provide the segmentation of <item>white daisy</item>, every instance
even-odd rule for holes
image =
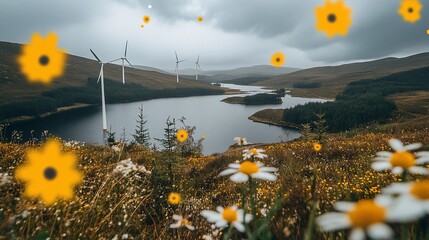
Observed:
[[[248,143],[246,138],[239,137],[235,137],[234,140],[234,141],[238,146],[242,146],[250,144]]]
[[[261,159],[267,158],[268,156],[268,155],[263,153],[266,152],[262,149],[250,148],[252,149],[249,149],[243,150],[243,158],[244,160],[249,159],[252,157],[258,158]]]
[[[404,146],[400,140],[396,139],[391,139],[389,142],[390,145],[395,152],[386,152],[388,151],[377,152],[377,157],[373,159],[376,161],[372,164],[372,168],[377,171],[389,170],[391,169],[393,174],[402,174],[405,170],[411,173],[418,174],[423,174],[428,175],[429,171],[426,167],[416,166],[429,162],[429,155],[425,152],[419,152],[415,154],[420,158],[416,159],[415,157],[410,151],[420,148],[423,144],[416,143]]]
[[[235,206],[224,208],[219,206],[215,209],[218,211],[205,210],[201,212],[201,215],[206,218],[208,222],[215,223],[216,228],[223,228],[229,224],[236,228],[239,232],[244,232],[245,228],[243,223],[249,223],[254,217],[250,214],[246,214],[243,220],[244,210],[239,208]]]
[[[235,182],[245,182],[249,180],[249,176],[256,179],[261,179],[271,181],[275,181],[277,176],[270,172],[275,172],[279,169],[272,167],[264,167],[263,163],[258,162],[256,163],[248,161],[244,161],[239,164],[234,163],[228,165],[229,168],[221,172],[218,176],[223,176],[232,174],[230,179]]]
[[[130,173],[134,171],[136,171],[144,173],[148,175],[152,174],[151,173],[151,171],[148,171],[144,166],[140,165],[136,165],[131,159],[132,158],[128,158],[119,162],[115,169],[114,168],[113,173],[120,173],[126,176]]]
[[[338,202],[334,204],[335,209],[342,212],[334,212],[326,213],[316,218],[316,221],[322,231],[333,231],[350,228],[352,229],[349,239],[354,240],[364,240],[366,233],[373,239],[391,239],[393,236],[393,231],[385,222],[390,219],[388,208],[386,206],[391,202],[389,198],[380,197],[373,200],[361,200],[356,203],[348,202]]]
[[[0,186],[6,185],[8,184],[12,181],[12,177],[8,175],[10,174],[7,173],[0,173]]]
[[[180,215],[178,215],[174,214],[172,218],[174,219],[172,220],[176,220],[176,222],[172,224],[170,224],[170,228],[176,228],[185,227],[190,230],[192,231],[195,230],[195,227],[191,225],[193,223],[184,218]]]
[[[429,214],[429,180],[425,180],[421,181],[404,183],[395,183],[386,188],[382,189],[382,193],[384,194],[401,195],[397,197],[392,205],[392,212],[395,222],[410,222],[424,216],[425,214]]]

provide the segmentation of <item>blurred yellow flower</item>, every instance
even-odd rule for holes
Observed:
[[[403,19],[408,22],[413,23],[417,21],[421,18],[420,13],[420,12],[422,8],[422,4],[418,1],[420,0],[403,0],[398,11],[399,14],[402,15]]]
[[[183,129],[179,129],[177,132],[176,136],[178,141],[181,143],[187,140],[189,136],[188,132],[187,131]]]
[[[147,15],[143,17],[143,19],[144,23],[149,24],[150,20],[151,20],[150,16]]]
[[[197,19],[198,22],[203,22],[204,20],[205,19],[201,16],[200,15]]]
[[[41,82],[46,84],[50,83],[53,79],[62,75],[63,74],[67,55],[63,50],[57,48],[58,38],[55,33],[50,33],[44,38],[36,33],[32,35],[30,43],[23,45],[21,54],[18,58],[18,63],[19,61],[21,71],[30,82]]]
[[[27,162],[22,166],[17,169],[15,175],[17,180],[21,181],[26,183],[25,194],[29,197],[38,197],[43,200],[46,205],[52,205],[57,199],[69,200],[74,196],[73,187],[77,184],[81,183],[82,179],[82,175],[76,168],[76,156],[71,153],[61,153],[60,144],[59,140],[49,140],[44,146],[43,151],[33,150],[29,150],[27,154]]]
[[[285,57],[283,53],[282,52],[278,52],[274,54],[273,54],[271,58],[271,64],[275,67],[282,67],[280,66],[284,65],[285,61]]]
[[[343,0],[338,0],[337,2],[333,2],[330,0],[326,0],[325,5],[316,7],[315,11],[316,15],[316,19],[317,21],[316,26],[317,30],[325,32],[328,37],[332,37],[336,35],[336,34],[341,35],[345,35],[348,33],[348,29],[352,22],[351,16],[352,10],[345,5]]]
[[[322,147],[323,146],[319,143],[314,143],[313,146],[314,151],[318,152],[321,151]]]
[[[176,205],[180,203],[181,201],[181,197],[179,193],[173,192],[169,194],[168,198],[168,202],[171,204]]]

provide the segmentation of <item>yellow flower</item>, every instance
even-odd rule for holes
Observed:
[[[322,147],[323,146],[319,143],[314,143],[313,146],[314,151],[318,152],[321,151]]]
[[[26,183],[25,194],[29,197],[38,197],[45,202],[46,205],[50,205],[59,199],[68,200],[72,198],[74,194],[73,189],[74,186],[82,181],[82,175],[76,168],[76,158],[74,154],[70,153],[62,153],[60,147],[60,142],[57,140],[49,140],[44,146],[42,151],[32,149],[27,152],[27,162],[22,166],[17,169],[15,175],[17,180],[21,181]]]
[[[417,0],[403,0],[398,11],[399,14],[402,15],[403,19],[408,22],[413,23],[419,20],[420,18],[420,12],[422,8],[422,4]]]
[[[181,143],[187,140],[189,136],[188,132],[186,130],[182,129],[180,129],[179,131],[178,129],[176,136],[178,141]]]
[[[204,135],[200,138],[205,139],[206,137],[206,135]]]
[[[278,52],[274,54],[273,54],[271,58],[271,64],[275,67],[282,67],[280,66],[284,65],[285,61],[285,57],[283,53],[279,52]]]
[[[205,19],[201,16],[200,15],[197,19],[198,22],[203,22],[204,20]]]
[[[45,39],[37,33],[32,35],[31,39],[31,43],[23,45],[21,54],[18,58],[18,62],[20,65],[21,71],[30,82],[41,82],[46,84],[50,83],[53,79],[62,75],[63,74],[67,55],[63,50],[55,48],[59,39],[55,33],[49,33]]]
[[[143,17],[143,19],[144,23],[148,24],[149,23],[151,19],[150,20],[150,16],[147,15]]]
[[[168,198],[168,202],[171,204],[176,205],[180,203],[181,201],[181,197],[179,193],[177,193],[173,192],[169,194]]]
[[[337,34],[341,35],[345,35],[348,33],[348,29],[352,22],[351,15],[352,10],[345,5],[343,0],[339,0],[335,3],[330,0],[326,0],[325,6],[320,6],[316,7],[315,11],[317,20],[316,27],[318,31],[322,31],[326,33],[328,37],[332,37]]]

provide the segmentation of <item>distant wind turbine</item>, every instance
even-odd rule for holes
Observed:
[[[199,60],[200,56],[198,56],[196,63],[195,61],[196,67],[196,80],[198,80],[198,73],[199,71],[197,70],[201,70],[201,68],[199,64]]]
[[[103,132],[104,134],[107,130],[107,124],[106,111],[105,100],[104,81],[104,65],[108,63],[103,63],[97,56],[91,48],[90,50],[91,52],[97,60],[101,65],[100,73],[98,78],[97,83],[101,80],[101,84],[102,100],[102,119],[103,124],[102,126]]]
[[[179,63],[185,61],[183,60],[179,60],[177,54],[177,52],[175,52],[176,60],[176,70],[175,68],[177,75],[177,82],[179,82],[179,74],[178,69],[179,71]]]
[[[130,63],[126,57],[127,55],[127,49],[128,41],[126,41],[126,45],[125,50],[124,57],[119,58],[109,62],[107,63],[111,63],[119,60],[122,60],[122,76],[123,84],[125,84],[125,80],[124,67],[124,61],[126,61],[130,66],[134,68],[132,64]]]

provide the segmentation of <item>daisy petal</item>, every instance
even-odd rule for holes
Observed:
[[[403,145],[403,144],[400,140],[396,139],[391,139],[390,138],[389,143],[392,148],[393,149],[398,152],[401,151],[402,151],[406,150]]]
[[[274,167],[262,167],[261,166],[260,171],[265,172],[274,172],[278,171],[278,169]]]
[[[316,218],[316,221],[322,231],[334,231],[344,229],[350,227],[350,223],[349,219],[346,214],[342,213],[330,212],[331,213],[326,213]]]
[[[225,219],[221,219],[215,223],[215,226],[218,228],[222,228],[226,226],[227,225],[227,221],[223,220]]]
[[[391,169],[391,167],[392,167],[390,162],[385,162],[377,161],[379,162],[375,162],[370,166],[376,171],[381,171],[389,169]]]
[[[415,144],[410,144],[405,146],[404,148],[408,151],[410,151],[418,149],[422,147],[422,144],[420,143],[413,143]]]
[[[270,173],[266,172],[257,172],[259,173],[255,173],[251,175],[252,178],[256,178],[270,181],[274,181],[278,178],[276,176]]]
[[[391,159],[388,157],[384,157],[378,156],[380,157],[376,157],[372,160],[377,161],[388,161]]]
[[[350,202],[339,201],[334,204],[334,208],[339,211],[344,212],[348,212],[352,210],[355,206],[357,204]]]
[[[393,205],[389,207],[390,211],[388,212],[387,219],[389,222],[404,223],[411,222],[416,220],[425,214],[422,205],[413,198],[407,195],[402,195],[402,196],[396,199]]]
[[[385,157],[390,158],[393,154],[391,152],[385,151],[380,151],[382,152],[377,152],[376,155],[380,157]]]
[[[236,163],[232,164],[229,164],[228,167],[230,168],[239,169],[240,168],[240,164],[234,164]]]
[[[234,182],[244,182],[248,181],[249,178],[248,175],[244,174],[240,172],[239,172],[237,173],[236,173],[230,177],[230,180]]]
[[[390,239],[392,238],[394,233],[393,232],[391,228],[387,225],[383,223],[379,223],[381,224],[374,224],[368,227],[367,231],[369,236],[373,239]]]
[[[391,174],[402,174],[404,170],[403,169],[402,167],[394,167],[391,172],[393,173]]]
[[[201,215],[206,218],[208,222],[216,222],[221,219],[222,219],[221,215],[217,212],[212,211],[208,210],[205,210],[201,212]]]
[[[232,224],[238,231],[243,232],[244,232],[245,228],[243,224],[239,222],[235,221],[237,222],[232,223]]]
[[[416,159],[415,163],[418,165],[421,165],[429,162],[429,156],[423,156],[425,157],[421,157],[417,159]]]
[[[232,174],[237,172],[237,170],[235,169],[227,169],[225,170],[218,174],[220,175],[217,176],[223,176]]]
[[[349,240],[365,240],[365,233],[363,229],[359,228],[354,228],[351,232],[349,238]]]
[[[170,224],[170,228],[178,228],[182,225],[181,224],[180,222],[176,222],[178,223]]]
[[[190,225],[185,225],[185,227],[192,231],[195,230],[195,227]]]
[[[420,151],[422,152],[418,152],[417,151],[416,156],[419,157],[429,156],[429,151]]]
[[[180,221],[183,219],[182,216],[175,214],[174,214],[172,218],[173,220]]]
[[[393,184],[383,189],[382,188],[382,193],[385,194],[400,194],[408,192],[409,190],[410,185],[409,184],[401,183],[393,183]]]
[[[423,175],[429,175],[429,171],[428,169],[423,167],[422,167],[415,166],[411,167],[408,169],[410,173],[418,174]]]

